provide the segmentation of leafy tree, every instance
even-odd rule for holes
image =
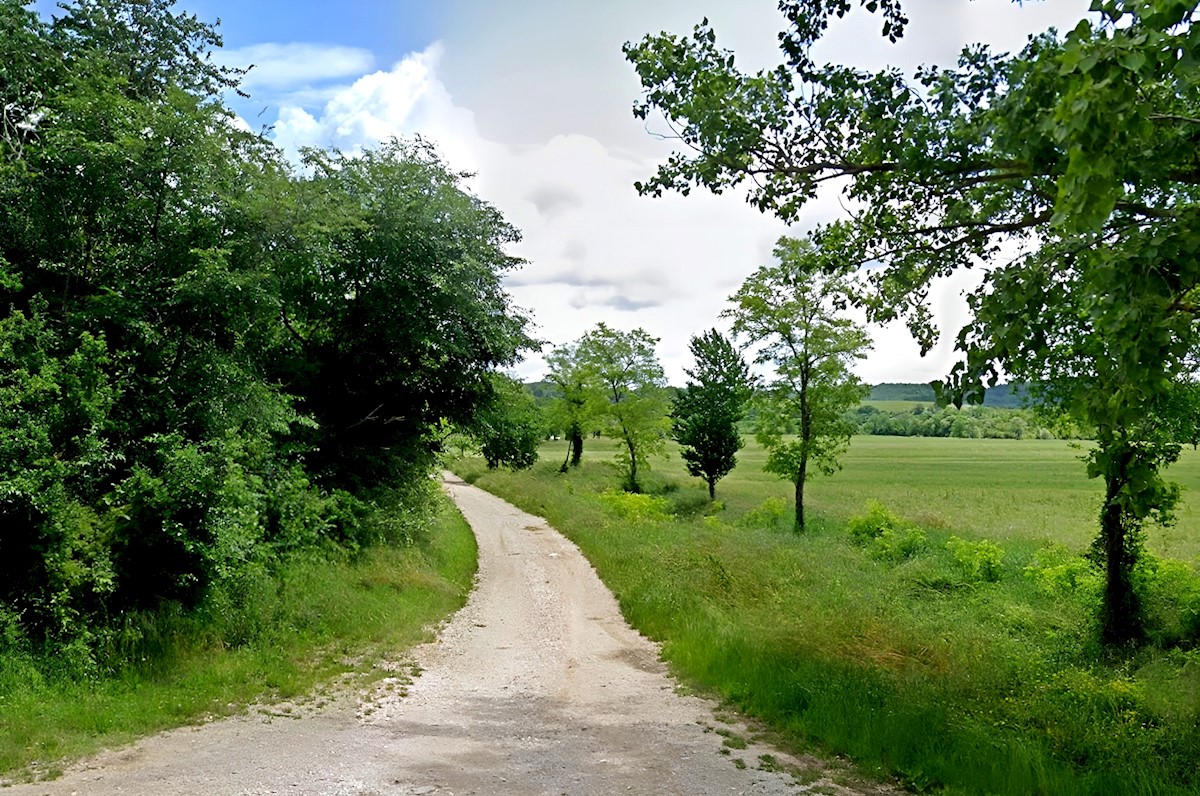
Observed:
[[[489,470],[504,465],[516,470],[528,468],[537,461],[539,445],[543,436],[544,422],[542,414],[535,401],[520,382],[504,374],[493,374],[492,379],[492,394],[476,414],[472,434],[476,438]]]
[[[750,396],[751,382],[748,366],[729,340],[714,329],[691,338],[690,349],[695,360],[695,369],[685,371],[691,379],[675,397],[672,417],[674,438],[681,444],[681,455],[691,475],[704,478],[708,486],[710,499],[715,499],[715,484],[737,465],[736,453],[744,444],[736,425],[745,415],[745,405]]]
[[[930,280],[977,261],[990,265],[984,286],[970,298],[974,318],[957,339],[964,357],[944,386],[948,399],[974,400],[1003,373],[1032,384],[1035,398],[1058,407],[1083,427],[1096,429],[1097,445],[1088,457],[1088,474],[1105,482],[1097,546],[1106,568],[1101,637],[1114,645],[1142,638],[1144,628],[1132,576],[1145,523],[1168,520],[1179,491],[1160,472],[1179,455],[1179,445],[1154,416],[1193,368],[1200,282],[1197,136],[1200,129],[1200,87],[1195,66],[1200,35],[1194,2],[1183,0],[1099,0],[1071,32],[1036,35],[1018,54],[995,54],[980,46],[966,47],[954,68],[921,68],[911,80],[894,70],[871,74],[840,65],[816,66],[808,54],[832,15],[849,11],[850,0],[781,0],[790,27],[781,36],[784,64],[752,76],[739,71],[705,23],[691,37],[651,36],[626,48],[646,91],[635,113],[662,112],[687,146],[639,188],[650,194],[702,185],[720,191],[752,179],[750,201],[790,221],[824,182],[840,178],[860,212],[853,223],[832,224],[816,234],[829,248],[886,264],[874,273],[876,318],[904,316],[926,350],[935,336],[926,302]],[[906,21],[897,1],[862,0],[861,6],[884,13],[884,34],[899,37]]]
[[[0,256],[0,614],[17,616],[29,638],[59,647],[83,667],[129,609],[155,610],[170,601],[187,609],[249,593],[242,587],[300,549],[354,548],[384,537],[367,523],[375,487],[386,486],[418,506],[442,423],[472,427],[495,395],[494,372],[532,343],[498,283],[501,273],[519,263],[502,251],[518,234],[495,210],[467,192],[426,143],[395,142],[359,156],[311,153],[308,171],[298,175],[270,142],[238,130],[219,96],[238,76],[211,63],[208,51],[221,43],[213,27],[172,9],[172,0],[75,0],[49,23],[13,0],[0,2]]]
[[[581,361],[578,344],[567,344],[554,349],[545,357],[549,368],[547,379],[557,387],[558,395],[552,400],[549,411],[551,420],[562,429],[568,444],[568,450],[560,471],[566,473],[568,466],[579,466],[582,458],[584,439],[589,427],[601,413],[607,400]]]
[[[845,274],[823,272],[819,255],[810,241],[784,237],[777,242],[774,252],[777,263],[759,268],[730,299],[734,306],[722,314],[733,319],[733,332],[759,346],[756,362],[773,365],[775,377],[760,398],[756,437],[769,450],[765,469],[794,484],[795,530],[804,531],[804,486],[813,469],[831,475],[854,430],[854,424],[844,415],[870,392],[848,368],[855,358],[863,358],[871,343],[864,329],[838,313],[845,309],[853,288]],[[785,439],[785,430],[795,423],[797,439]]]
[[[311,437],[310,466],[331,486],[353,489],[384,483],[414,468],[423,472],[432,463],[440,420],[470,427],[475,410],[486,402],[492,390],[492,371],[514,364],[519,352],[534,345],[525,332],[526,319],[512,307],[499,276],[522,262],[503,250],[520,236],[496,209],[461,188],[462,175],[450,170],[428,143],[393,141],[357,156],[308,152],[313,177],[295,187],[294,206],[310,238],[290,252],[275,275],[280,280],[282,317],[287,333],[275,363],[275,377],[300,399],[299,407],[317,421]]]
[[[648,458],[664,449],[670,422],[668,417],[669,405],[664,385],[665,377],[655,351],[657,340],[640,328],[627,333],[612,329],[602,322],[594,329],[584,334],[577,344],[577,356],[588,377],[601,387],[607,400],[604,412],[607,434],[621,440],[623,447],[616,456],[623,470],[626,488],[634,493],[641,492],[640,471],[648,468]]]

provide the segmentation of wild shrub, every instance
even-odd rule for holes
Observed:
[[[1135,573],[1135,586],[1141,599],[1143,612],[1151,639],[1161,647],[1182,646],[1190,647],[1200,643],[1200,575],[1193,566],[1185,562],[1160,558],[1144,552]]]
[[[1078,594],[1085,597],[1098,599],[1103,585],[1101,573],[1095,564],[1082,556],[1072,553],[1066,548],[1060,545],[1052,545],[1039,549],[1035,554],[1032,561],[1024,570],[1024,575],[1036,584],[1039,591],[1050,596],[1062,596],[1068,594]]]
[[[946,545],[964,575],[971,581],[997,582],[1002,578],[1003,550],[995,543],[985,539],[974,542],[951,536]]]
[[[907,523],[897,515],[890,511],[880,502],[876,500],[868,500],[866,514],[852,517],[848,522],[846,527],[854,543],[860,546],[865,546],[886,532],[894,532],[906,527]]]
[[[769,497],[758,506],[743,514],[737,524],[747,528],[771,529],[776,527],[781,523],[788,511],[788,504],[784,499],[776,497]]]
[[[658,522],[673,518],[671,501],[667,498],[641,493],[635,493],[613,490],[600,493],[598,497],[607,510],[625,520],[636,522]]]
[[[854,545],[867,548],[868,555],[877,560],[897,563],[913,557],[927,546],[927,537],[924,531],[890,511],[880,501],[870,500],[867,504],[867,514],[852,517],[846,525]]]
[[[908,527],[903,529],[893,530],[885,530],[873,539],[867,547],[868,555],[876,560],[897,563],[914,557],[927,547],[927,537],[923,530],[916,527]]]

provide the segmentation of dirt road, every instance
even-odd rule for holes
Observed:
[[[481,553],[478,585],[466,607],[445,627],[438,640],[411,653],[421,672],[410,684],[401,676],[365,694],[344,694],[322,709],[285,717],[275,710],[169,732],[76,765],[58,780],[4,789],[5,796],[148,794],[179,796],[259,796],[263,794],[308,794],[324,796],[402,796],[432,794],[738,794],[853,793],[808,768],[798,775],[766,770],[761,755],[807,767],[767,747],[738,748],[746,728],[717,721],[712,703],[678,694],[653,646],[624,623],[614,599],[576,548],[541,520],[448,475],[446,486],[476,532]]]

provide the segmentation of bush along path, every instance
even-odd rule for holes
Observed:
[[[443,630],[438,641],[416,649],[414,657],[366,694],[347,694],[318,709],[228,719],[147,739],[129,750],[107,753],[71,770],[55,782],[12,787],[8,796],[139,793],[171,793],[179,796],[285,792],[329,795],[468,793],[725,794],[862,793],[833,780],[818,762],[788,757],[754,740],[744,726],[717,718],[711,702],[680,694],[659,660],[657,648],[626,625],[613,598],[576,547],[539,519],[448,475],[446,487],[471,524],[479,543],[479,582],[467,604]]]

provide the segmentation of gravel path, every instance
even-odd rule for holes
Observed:
[[[445,486],[476,532],[480,553],[479,586],[435,642],[413,650],[411,662],[366,694],[345,694],[318,710],[299,710],[286,717],[280,707],[161,734],[77,764],[56,781],[5,788],[5,796],[147,794],[179,796],[258,796],[262,794],[308,794],[324,796],[402,796],[432,794],[736,794],[859,793],[828,780],[815,760],[798,760],[752,741],[746,749],[730,749],[724,743],[748,737],[746,727],[716,720],[712,702],[678,694],[653,645],[626,625],[612,596],[574,545],[537,518],[447,474]],[[763,770],[762,755],[768,755],[790,771]],[[421,672],[410,683],[404,669]]]

